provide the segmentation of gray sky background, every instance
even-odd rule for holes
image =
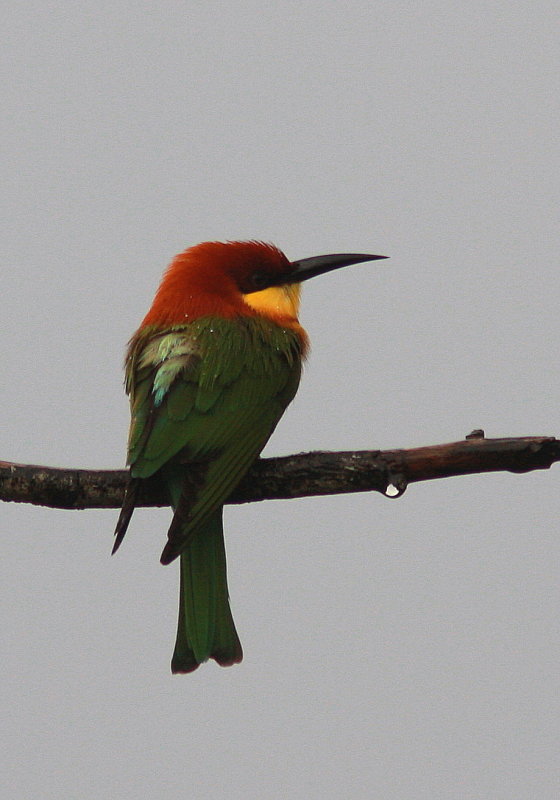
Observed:
[[[274,241],[292,258],[345,250],[385,253],[392,259],[322,277],[305,287],[302,318],[314,345],[299,393],[265,452],[417,446],[459,439],[478,426],[490,436],[558,434],[559,81],[557,2],[242,2],[19,2],[5,10],[2,160],[2,361],[0,459],[74,467],[121,467],[129,419],[121,372],[124,346],[151,301],[162,271],[175,252],[204,239],[259,238]],[[246,798],[551,799],[559,796],[559,486],[557,469],[533,474],[476,476],[413,486],[398,502],[375,494],[262,503],[226,511],[231,596],[246,660],[228,671],[211,664],[186,677],[169,674],[177,611],[177,569],[158,565],[170,512],[139,510],[119,557],[109,558],[116,511],[66,512],[8,504],[1,507],[3,798]]]

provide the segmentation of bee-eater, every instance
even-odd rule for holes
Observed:
[[[125,365],[125,387],[130,396],[131,416],[127,462],[130,466],[130,480],[115,533],[114,553],[124,537],[142,481],[157,473],[167,491],[174,514],[160,561],[166,565],[180,555],[180,589],[178,631],[171,667],[173,673],[189,673],[211,657],[224,667],[242,661],[242,650],[229,605],[222,520],[223,504],[262,450],[297,389],[309,339],[298,321],[300,282],[340,267],[384,257],[364,254],[325,255],[292,262],[275,246],[257,241],[240,242],[207,242],[190,248],[177,256],[166,270],[151,307],[129,344]]]

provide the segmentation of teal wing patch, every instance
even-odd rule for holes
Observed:
[[[130,395],[131,415],[128,449],[128,459],[133,477],[148,477],[183,447],[181,436],[185,421],[193,407],[197,393],[196,376],[200,361],[199,347],[187,331],[178,329],[164,332],[144,331],[132,340],[127,358],[126,371],[126,388]]]

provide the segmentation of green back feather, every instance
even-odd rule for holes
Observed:
[[[127,359],[126,386],[130,393],[132,416],[129,440],[128,459],[133,477],[149,477],[181,450],[188,461],[230,447],[240,447],[245,436],[252,437],[256,457],[298,387],[300,375],[301,347],[297,333],[263,318],[240,318],[233,320],[205,318],[164,331],[151,328],[140,331],[132,341]]]

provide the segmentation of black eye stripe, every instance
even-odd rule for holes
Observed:
[[[269,285],[269,281],[268,277],[265,273],[256,271],[251,277],[252,282],[255,287],[260,289],[265,288]]]

